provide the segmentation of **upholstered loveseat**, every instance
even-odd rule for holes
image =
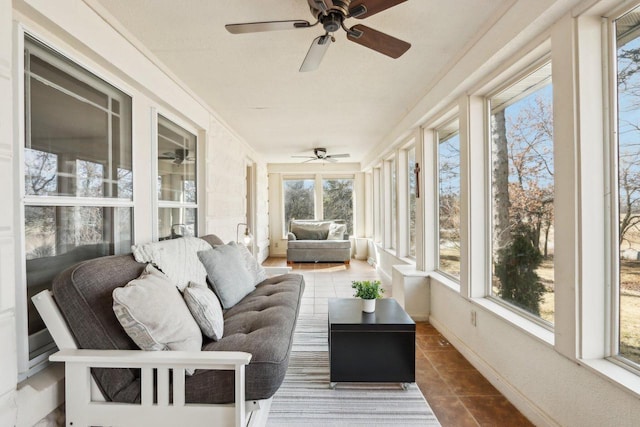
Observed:
[[[216,341],[203,336],[201,351],[143,351],[125,331],[114,313],[115,289],[121,289],[149,268],[130,254],[93,259],[68,268],[53,281],[52,293],[57,307],[45,301],[52,300],[49,290],[35,296],[34,300],[61,351],[51,360],[67,362],[67,420],[77,425],[138,425],[145,420],[154,425],[245,425],[253,409],[260,409],[259,401],[268,403],[283,381],[288,365],[293,336],[304,286],[303,276],[294,274],[284,274],[268,278],[257,284],[251,292],[230,308],[223,310],[224,334]],[[106,406],[85,396],[90,392],[81,388],[90,383],[88,366],[99,390],[106,401],[132,404],[138,411],[123,410],[118,414],[120,406]],[[221,240],[212,235],[201,238],[213,246],[224,245]],[[66,335],[56,316],[63,319],[71,334]],[[214,412],[206,412],[205,406],[191,404],[208,404]],[[71,375],[77,364],[79,379]],[[145,376],[145,368],[156,370]],[[177,369],[166,369],[173,364],[178,364]],[[193,375],[183,375],[190,370],[196,371]],[[170,383],[173,388],[168,391],[165,386]]]
[[[343,220],[329,220],[325,221],[303,220],[298,220],[292,219],[289,225],[287,253],[287,262],[290,264],[296,262],[342,262],[349,264],[351,253],[351,244],[346,231],[346,226]]]

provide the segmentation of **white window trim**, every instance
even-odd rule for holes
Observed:
[[[151,127],[152,185],[153,196],[152,235],[153,241],[159,240],[159,218],[158,213],[160,208],[173,208],[196,209],[196,233],[199,237],[204,231],[204,216],[201,212],[200,206],[205,206],[203,199],[205,192],[204,176],[205,154],[204,149],[206,137],[205,131],[196,127],[167,111],[160,111],[155,107],[151,107],[150,111],[151,115],[150,119]],[[158,123],[159,116],[179,127],[196,136],[196,202],[185,202],[165,201],[159,200],[158,195],[157,181],[158,173]]]
[[[64,196],[39,197],[25,195],[25,181],[24,150],[27,131],[27,125],[24,114],[14,114],[14,150],[18,165],[15,169],[14,182],[15,193],[21,202],[16,204],[16,210],[14,227],[16,231],[15,248],[18,260],[15,264],[16,290],[16,338],[18,382],[23,381],[41,371],[49,365],[48,358],[56,349],[53,341],[43,353],[30,360],[29,352],[28,315],[25,245],[25,206],[71,206],[134,207],[135,191],[132,200],[112,198],[80,198]],[[82,74],[78,74],[75,69],[55,56],[46,61],[81,80],[108,92],[114,87],[132,99],[132,123],[134,119],[133,106],[133,91],[113,76],[107,76],[95,67],[64,50],[54,46],[36,32],[18,23],[14,27],[14,95],[16,111],[25,111],[25,70],[24,53],[26,45],[26,38],[30,37],[52,51],[55,55],[59,55],[96,77],[98,80],[88,79]],[[44,336],[49,334],[45,329],[34,336]],[[133,223],[132,238],[135,238],[135,227]]]
[[[460,150],[460,155],[462,158],[462,140],[460,120],[457,114],[450,114],[445,117],[449,118],[433,130],[434,158],[435,172],[434,176],[435,186],[435,236],[434,240],[435,246],[435,259],[434,263],[436,271],[453,281],[459,284],[460,278],[456,277],[445,270],[440,269],[440,247],[439,243],[440,239],[440,215],[439,211],[440,201],[440,193],[439,188],[440,182],[439,178],[440,156],[440,145],[441,141],[440,134],[442,129],[451,125],[458,120],[458,127],[457,132],[452,133],[446,137],[452,136],[456,133],[458,134]],[[460,213],[462,217],[462,162],[460,158],[460,168],[461,172],[460,179]],[[462,266],[462,249],[461,247],[460,258],[460,262]],[[461,239],[460,244],[462,247],[462,230],[460,234]]]

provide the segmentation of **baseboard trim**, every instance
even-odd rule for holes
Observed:
[[[536,426],[542,426],[557,427],[561,425],[555,421],[544,411],[513,386],[490,365],[489,365],[442,323],[430,315],[429,322],[497,389],[525,416]]]

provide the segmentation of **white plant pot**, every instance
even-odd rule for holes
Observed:
[[[364,312],[369,313],[373,313],[375,310],[376,303],[376,299],[362,299],[363,309]]]

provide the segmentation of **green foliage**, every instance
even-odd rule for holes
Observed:
[[[323,219],[330,220],[340,219],[346,221],[347,229],[347,234],[353,234],[353,179],[325,179],[323,185]]]
[[[382,293],[384,293],[384,289],[381,288],[381,283],[378,279],[373,281],[352,281],[352,288],[356,290],[354,296],[364,299],[377,299],[382,297]]]
[[[499,280],[498,296],[503,299],[536,315],[540,315],[540,305],[545,288],[535,270],[542,261],[542,256],[538,248],[534,246],[525,232],[514,235],[511,242],[505,247],[498,251],[498,262],[495,266],[495,273]]]
[[[287,226],[292,218],[301,219],[314,219],[314,192],[313,181],[309,180],[284,180],[285,223]]]

